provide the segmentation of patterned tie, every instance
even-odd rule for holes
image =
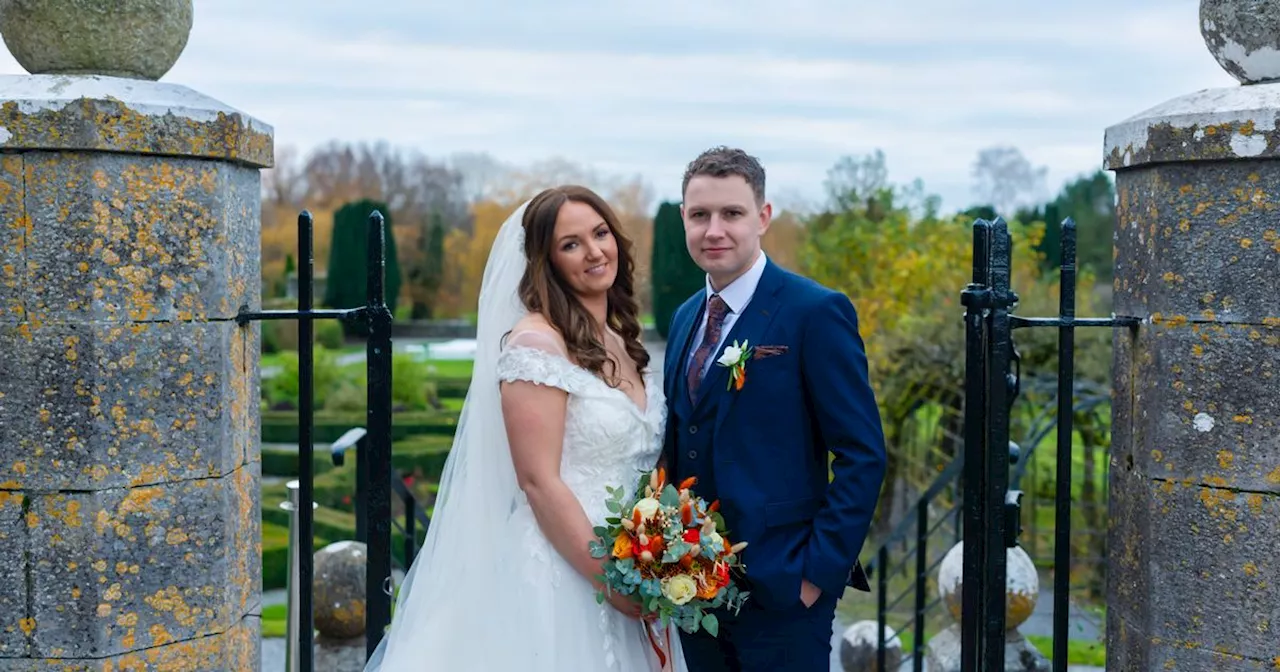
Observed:
[[[704,336],[698,348],[695,352],[692,362],[687,372],[687,385],[691,398],[697,399],[698,388],[703,379],[703,374],[708,357],[719,342],[725,318],[728,312],[728,307],[724,300],[717,294],[712,296],[708,302],[707,317],[707,324]]]

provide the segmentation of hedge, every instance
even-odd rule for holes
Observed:
[[[429,379],[435,383],[438,397],[442,399],[450,398],[457,399],[461,399],[466,397],[471,381],[471,377],[433,377]]]
[[[317,550],[331,542],[355,538],[355,518],[352,504],[344,499],[355,495],[355,454],[350,455],[342,468],[333,467],[327,451],[314,455],[315,477],[313,484],[313,497],[319,507],[315,509],[313,517],[314,546]],[[392,444],[392,461],[395,472],[415,475],[419,480],[412,489],[422,498],[419,503],[430,517],[436,487],[452,444],[452,437],[439,435],[420,435]],[[284,484],[263,485],[261,496],[263,575],[263,589],[285,588],[287,574],[289,513],[279,506],[288,498]],[[296,475],[297,455],[294,450],[263,449],[263,474],[286,476]],[[392,556],[403,567],[403,535],[392,527]],[[416,535],[420,546],[426,532],[419,525]]]
[[[455,431],[459,413],[454,411],[406,411],[393,414],[392,431],[392,440],[397,441],[416,435],[452,435]],[[367,426],[367,415],[362,413],[338,413],[319,411],[313,415],[313,441],[317,443],[332,443],[352,428]],[[261,442],[266,443],[283,443],[296,444],[299,440],[297,411],[265,411],[261,412]]]
[[[298,451],[291,448],[284,449],[280,448],[263,447],[261,451],[261,472],[263,476],[295,477],[299,476]],[[313,455],[313,474],[318,475],[325,473],[335,468],[332,462],[329,451],[317,450]],[[348,455],[348,460],[352,459],[352,455]]]
[[[278,508],[274,509],[285,515],[283,520],[269,513],[264,495],[262,534],[262,590],[282,589],[287,587],[288,561],[288,513]],[[325,509],[316,509],[313,548],[317,551],[336,541],[351,540],[355,539],[354,518],[353,514],[345,514],[348,525],[344,527],[339,524],[339,517],[320,516]],[[391,553],[394,564],[404,568],[404,535],[393,526],[391,533]],[[416,530],[417,546],[420,550],[425,538],[425,531],[419,525]]]
[[[262,525],[262,590],[287,589],[288,563],[288,527],[287,512],[277,509],[281,513],[285,513],[286,517],[283,523],[268,521],[265,516]],[[351,531],[332,539],[313,534],[314,546],[317,550],[335,540],[354,538],[354,517]]]
[[[435,434],[422,434],[392,443],[392,463],[394,468],[403,473],[410,473],[433,481],[438,480],[452,445],[453,437]],[[294,477],[298,475],[298,455],[296,449],[265,447],[261,450],[263,476]],[[318,450],[313,455],[313,473],[317,479],[336,469],[344,470],[354,474],[356,453],[348,453],[343,467],[335,467],[332,462],[331,453],[326,450]]]
[[[352,512],[338,510],[319,502],[317,497],[317,502],[321,505],[313,511],[313,535],[318,538],[337,540],[354,538],[355,524],[355,516]],[[262,517],[264,528],[268,523],[288,529],[290,513],[279,506],[287,497],[281,492],[273,492],[264,488],[262,495]],[[266,547],[266,535],[264,531],[264,550]],[[287,533],[284,541],[287,543]]]

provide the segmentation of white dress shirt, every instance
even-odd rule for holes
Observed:
[[[708,320],[707,303],[713,295],[718,294],[728,307],[721,333],[721,340],[727,337],[736,321],[750,302],[762,276],[768,260],[766,255],[762,249],[756,260],[748,270],[718,293],[712,288],[710,277],[707,277],[702,318],[695,331],[684,369],[687,371],[705,333]],[[717,343],[713,346],[712,353],[704,364],[703,373],[704,377],[714,363],[721,344]]]

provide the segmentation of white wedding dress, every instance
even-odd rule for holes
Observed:
[[[561,389],[569,393],[560,477],[573,492],[594,525],[602,525],[608,516],[606,486],[625,487],[630,498],[641,475],[653,469],[661,453],[666,407],[660,379],[646,374],[646,403],[642,409],[627,394],[555,353],[543,334],[533,331],[512,334],[498,362],[498,376],[504,381],[527,381]],[[630,672],[649,672],[656,669],[656,658],[641,622],[627,617],[606,603],[597,605],[594,587],[573,569],[543,535],[526,500],[522,496],[509,522],[508,538],[519,539],[528,556],[514,568],[517,604],[524,605],[531,640],[542,644],[525,652],[525,670],[580,670]],[[670,644],[678,650],[678,637],[672,631]]]
[[[526,312],[516,294],[524,270],[522,206],[503,224],[491,250],[481,289],[473,376],[441,482],[426,540],[399,590],[390,627],[365,668],[366,672],[491,672],[654,672],[660,668],[644,624],[615,610],[608,602],[598,603],[593,585],[573,568],[545,537],[522,490],[517,485],[501,409],[500,383],[525,380],[568,392],[560,473],[594,526],[608,518],[606,486],[625,487],[630,495],[641,474],[653,469],[661,453],[666,410],[660,375],[647,373],[644,405],[563,357],[555,341],[539,331],[511,332]],[[677,631],[673,628],[658,641],[669,646],[668,670],[685,672]]]

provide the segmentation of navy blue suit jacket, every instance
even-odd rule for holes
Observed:
[[[700,387],[698,400],[689,398],[684,376],[698,326],[704,319],[705,289],[692,296],[674,314],[666,348],[664,385],[669,407],[664,457],[675,481],[697,474],[679,473],[677,453],[684,432],[713,431],[696,437],[710,450],[712,489],[717,495],[732,540],[749,542],[742,556],[752,600],[772,610],[792,607],[799,601],[802,578],[829,594],[841,594],[846,584],[867,592],[870,588],[858,560],[876,507],[886,468],[884,438],[877,405],[868,377],[868,365],[854,307],[848,297],[768,262],[751,301],[718,347],[746,340],[753,347],[763,346],[745,366],[745,385],[739,390],[728,389],[729,370],[714,363]]]

